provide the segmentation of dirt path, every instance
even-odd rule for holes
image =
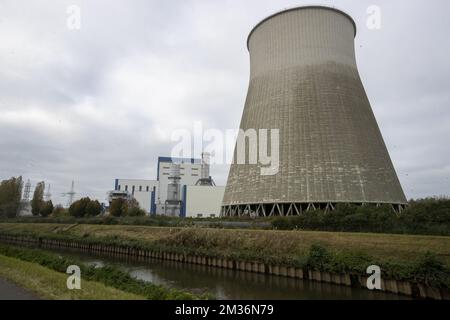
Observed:
[[[17,285],[2,278],[0,278],[0,300],[39,300],[39,297],[38,297],[34,294],[18,286]]]

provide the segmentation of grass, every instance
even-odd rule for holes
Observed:
[[[16,223],[0,223],[0,233],[7,232],[56,236],[61,235],[72,237],[94,237],[98,239],[121,239],[146,244],[161,245],[168,247],[207,251],[213,253],[217,250],[223,257],[238,252],[257,253],[263,255],[277,257],[294,257],[304,255],[313,244],[321,244],[336,253],[344,251],[360,251],[368,253],[377,260],[385,260],[410,261],[427,252],[432,252],[443,260],[445,264],[450,265],[450,237],[438,236],[404,235],[307,231],[242,230],[236,229],[180,228],[135,226],[99,225],[30,224]]]
[[[71,265],[76,265],[80,267],[82,280],[94,281],[121,291],[131,293],[146,299],[153,300],[181,300],[208,299],[212,297],[205,295],[195,295],[188,292],[151,283],[136,279],[126,272],[112,266],[97,267],[86,265],[77,259],[64,257],[50,251],[4,245],[0,245],[0,255],[6,256],[37,264],[65,275],[67,267]]]
[[[381,266],[383,277],[387,279],[407,280],[432,284],[441,287],[450,288],[450,237],[440,236],[405,235],[337,232],[228,229],[186,227],[182,228],[162,227],[101,225],[0,223],[0,233],[80,241],[89,243],[108,244],[178,253],[227,258],[244,261],[258,261],[269,264],[293,266],[309,270],[317,270],[364,275],[367,267],[373,264]]]
[[[24,288],[34,293],[39,297],[46,299],[59,300],[141,300],[145,298],[142,296],[126,292],[110,287],[98,282],[84,280],[82,278],[80,290],[69,290],[66,285],[68,275],[47,268],[35,263],[24,261],[14,258],[0,255],[0,276],[11,281]]]

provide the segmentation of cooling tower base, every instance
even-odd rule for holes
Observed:
[[[370,205],[373,206],[380,207],[387,204],[395,213],[401,213],[405,208],[407,204],[377,203],[342,203],[330,202],[326,203],[322,202],[311,202],[309,203],[280,203],[256,204],[226,205],[222,206],[221,217],[238,217],[242,216],[259,217],[284,216],[292,216],[301,215],[306,212],[311,211],[322,210],[326,212],[333,211],[335,210],[338,204],[346,204],[362,206]]]

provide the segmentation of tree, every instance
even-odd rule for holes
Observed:
[[[119,198],[118,199],[114,199],[111,204],[109,209],[110,215],[117,217],[123,216],[126,214],[127,210],[127,202],[125,199]]]
[[[53,212],[54,208],[53,204],[51,200],[44,202],[43,205],[40,210],[40,214],[42,217],[46,217],[50,215]]]
[[[100,214],[102,210],[102,207],[98,200],[92,200],[88,197],[86,197],[76,201],[70,206],[69,211],[69,215],[76,217],[92,216],[96,216]]]
[[[133,198],[131,200],[121,199],[123,198],[119,198],[113,200],[109,209],[110,215],[118,217],[125,216],[142,216],[146,215],[146,211],[145,211],[141,209],[137,200]]]
[[[86,197],[72,203],[72,204],[69,209],[69,213],[71,216],[78,217],[82,217],[86,214],[86,210],[87,206],[91,201],[92,200],[88,197]]]
[[[22,177],[12,177],[11,179],[2,181],[0,184],[0,216],[9,217],[13,217],[17,216],[20,207],[20,203],[22,194],[22,190],[23,184]]]
[[[45,183],[42,181],[37,184],[34,193],[32,201],[31,200],[32,214],[37,217],[40,213],[42,206],[43,208],[44,203],[43,196],[44,198]]]
[[[102,207],[99,201],[97,200],[91,200],[86,206],[86,210],[85,214],[88,216],[96,216],[100,214],[102,210]]]

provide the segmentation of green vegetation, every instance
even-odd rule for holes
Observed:
[[[53,217],[51,218],[61,219],[59,218],[69,217],[69,213],[68,210],[67,210],[60,205],[59,205],[55,207],[54,208],[54,209],[51,216]],[[36,220],[39,221],[40,219]]]
[[[147,214],[144,210],[140,209],[139,204],[135,199],[132,199],[128,201],[124,199],[120,198],[113,200],[109,209],[110,215],[113,217],[126,217],[124,216],[135,217],[144,216]]]
[[[94,281],[102,284],[108,287],[112,287],[124,292],[126,292],[152,300],[189,300],[201,298],[206,299],[208,296],[196,296],[192,294],[178,290],[172,289],[135,279],[127,273],[116,268],[109,266],[102,267],[88,266],[74,259],[62,257],[57,254],[42,250],[34,249],[19,248],[10,246],[0,245],[0,255],[12,257],[25,261],[35,263],[58,272],[65,273],[68,266],[73,265],[78,265],[81,270],[82,282],[83,280],[82,288],[85,281]],[[64,286],[68,277],[64,276]]]
[[[450,237],[354,233],[303,231],[242,230],[200,228],[173,228],[163,227],[86,225],[3,223],[0,226],[0,233],[5,234],[27,235],[40,238],[74,240],[86,243],[93,243],[109,245],[115,245],[185,254],[227,258],[246,261],[258,261],[266,263],[338,272],[364,274],[367,267],[372,264],[379,265],[386,277],[400,280],[425,281],[436,283],[443,287],[449,287],[450,268]],[[427,260],[426,256],[433,258]]]
[[[51,200],[48,201],[44,202],[44,203],[41,209],[40,210],[40,214],[42,217],[46,217],[53,213],[54,208],[53,204]]]
[[[69,216],[63,208],[55,208],[51,217],[26,217],[4,218],[0,221],[6,222],[45,223],[65,223],[119,225],[133,225],[183,227],[199,226],[208,228],[247,229],[305,230],[316,231],[359,232],[400,234],[417,234],[450,236],[450,199],[427,199],[411,201],[408,207],[401,214],[395,214],[389,206],[370,206],[338,205],[335,211],[326,212],[319,210],[306,212],[299,216],[257,218],[243,217],[211,218],[184,218],[157,216],[149,216],[135,204],[129,204],[124,200],[113,201],[110,210],[111,216],[92,216],[92,214]]]
[[[0,186],[0,217],[4,217],[9,218],[17,216],[19,210],[21,198],[23,184],[22,177],[14,178],[7,180],[1,181]]]
[[[41,211],[41,209],[44,205],[44,198],[45,184],[43,181],[38,183],[37,184],[34,191],[33,197],[31,201],[32,215],[36,216],[40,215]]]
[[[144,299],[144,297],[109,287],[94,281],[82,280],[81,290],[68,290],[66,285],[67,275],[42,266],[36,263],[28,262],[2,255],[0,255],[0,276],[9,280],[34,293],[39,297],[46,299],[54,299],[61,300],[72,299],[95,300],[102,300],[106,299],[111,300],[131,300]]]
[[[384,233],[450,235],[450,199],[429,199],[410,201],[409,206],[400,214],[394,214],[389,205],[377,207],[375,206],[338,205],[335,211],[330,212],[326,212],[319,210],[306,212],[300,216],[273,218],[271,222],[274,229],[287,230],[299,229],[310,230],[348,232],[369,232]]]
[[[74,217],[96,216],[100,214],[102,210],[101,204],[100,204],[98,200],[92,200],[88,197],[85,197],[72,203],[72,204],[69,209],[69,214]]]

